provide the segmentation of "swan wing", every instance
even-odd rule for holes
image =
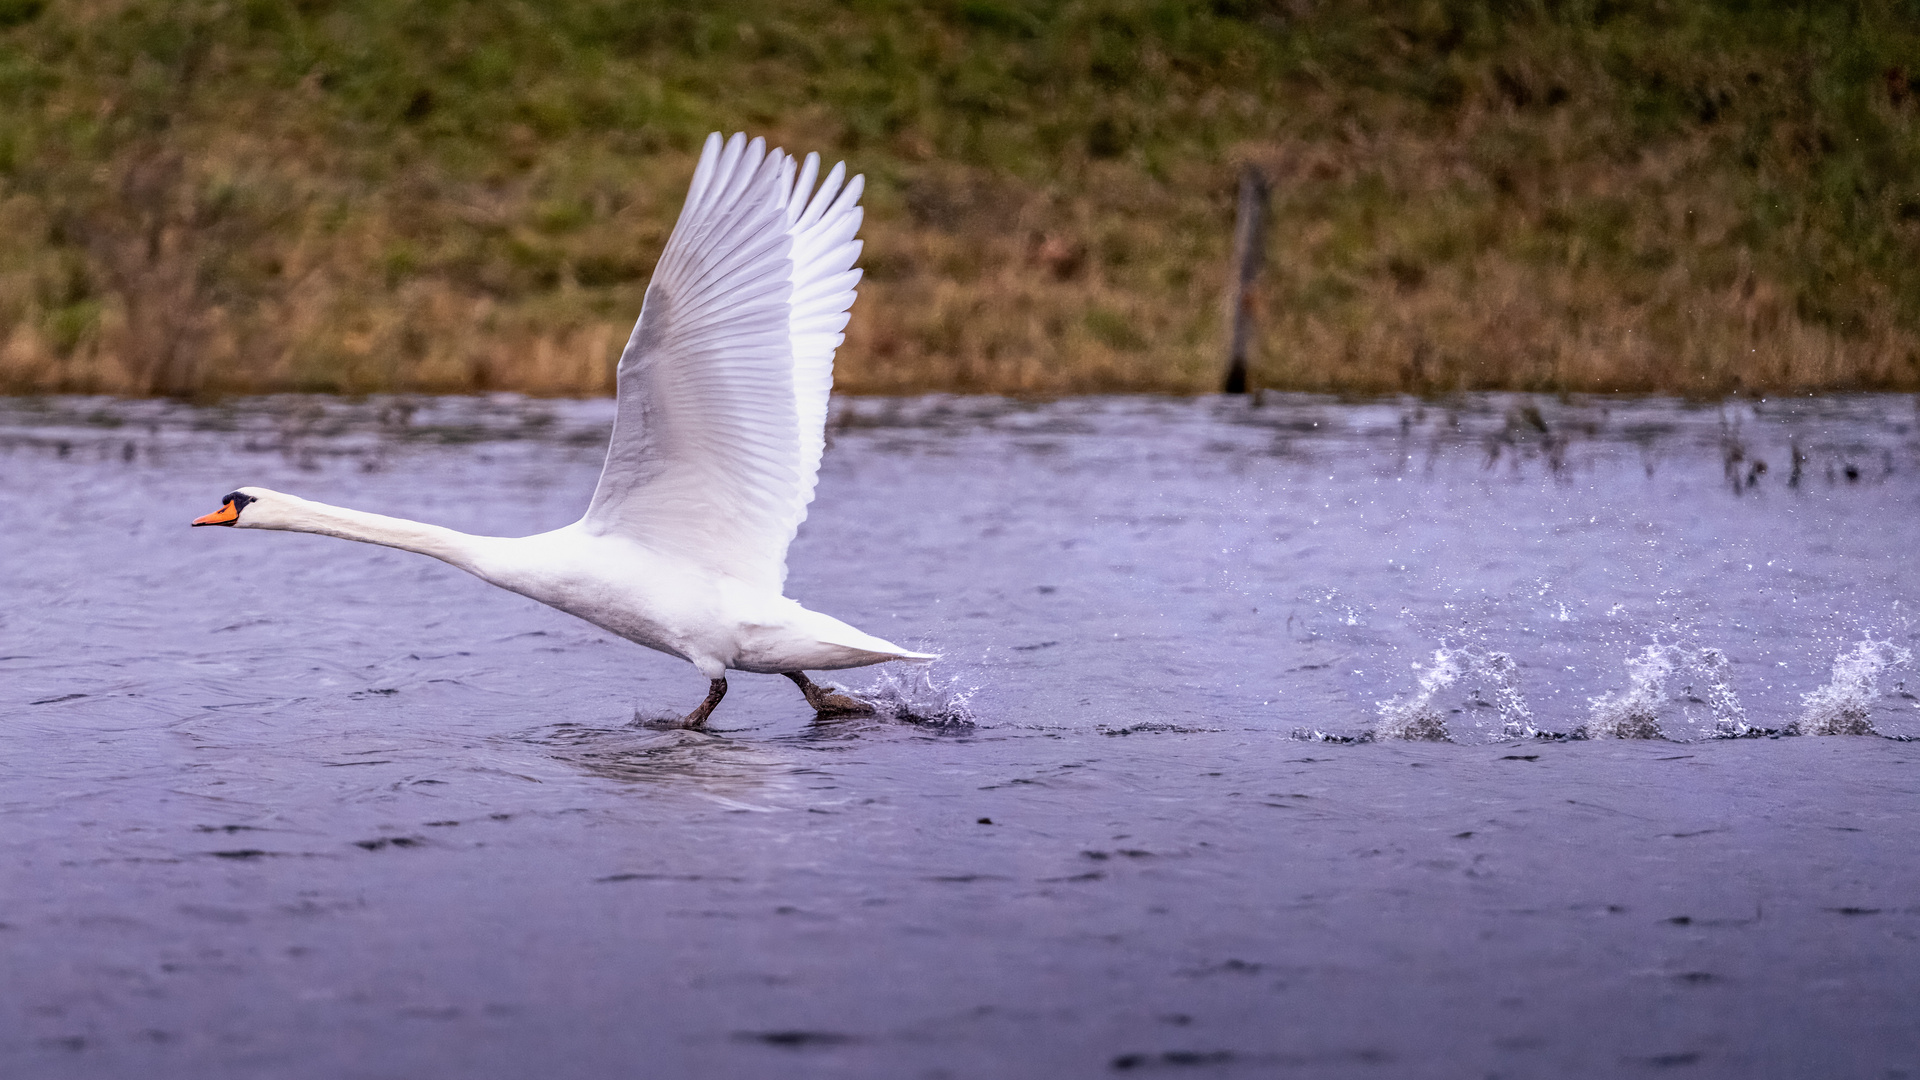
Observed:
[[[784,584],[786,551],[813,498],[822,452],[833,361],[855,294],[862,177],[846,183],[844,166],[837,165],[817,187],[818,154],[798,167],[788,154],[737,134],[727,141],[709,136],[683,209],[647,290],[641,314],[617,367],[617,418],[605,466],[582,525],[594,532],[618,534],[777,592]]]

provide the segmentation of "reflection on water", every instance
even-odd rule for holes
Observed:
[[[818,794],[832,787],[819,781],[818,755],[832,739],[852,739],[855,735],[833,723],[815,724],[814,729],[783,738],[734,738],[724,731],[662,730],[633,725],[608,728],[562,723],[517,737],[521,743],[540,748],[557,761],[597,777],[691,795],[728,808],[764,812],[798,809],[833,801]]]
[[[545,748],[556,759],[577,766],[586,772],[616,780],[645,783],[684,782],[713,795],[724,789],[745,790],[758,788],[799,771],[797,766],[766,744],[735,740],[713,733],[683,730],[648,730],[631,727],[600,728],[565,723],[523,738],[526,743]]]
[[[382,1046],[381,1075],[618,1075],[641,1057],[676,1075],[1096,1075],[1142,1062],[1451,1060],[1470,1073],[1544,1074],[1675,1054],[1733,1076],[1792,1022],[1858,1037],[1798,1037],[1877,1076],[1920,1048],[1888,1043],[1912,1008],[1914,870],[1889,822],[1910,819],[1915,577],[1911,522],[1920,519],[1920,423],[1907,396],[1696,405],[1491,396],[1356,404],[1270,394],[1262,400],[1083,399],[1042,404],[940,397],[836,402],[819,496],[791,554],[793,596],[941,662],[837,673],[877,714],[818,725],[785,679],[737,675],[709,733],[636,727],[634,716],[683,715],[706,690],[697,672],[423,558],[316,537],[185,528],[244,483],[483,533],[523,535],[572,521],[591,496],[612,403],[477,399],[265,399],[218,407],[64,398],[0,403],[0,673],[5,961],[36,976],[0,1021],[0,1073],[42,1076],[372,1075],[356,1047]],[[1687,984],[1620,981],[1621,956],[1713,975]],[[1869,1007],[1805,993],[1839,954]],[[1487,1001],[1549,1039],[1487,1044]]]

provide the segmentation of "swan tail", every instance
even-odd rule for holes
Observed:
[[[890,659],[914,662],[930,662],[941,658],[941,654],[935,654],[902,650],[887,654]]]
[[[875,663],[893,660],[928,662],[938,659],[940,655],[910,650],[842,624],[817,634],[820,644],[836,648],[856,651],[866,657],[862,663]]]

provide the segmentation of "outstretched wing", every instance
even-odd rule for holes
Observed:
[[[819,157],[810,153],[797,178],[793,158],[737,134],[723,144],[717,133],[706,143],[683,210],[647,290],[642,312],[617,368],[617,415],[608,457],[583,525],[591,531],[624,535],[746,581],[779,590],[785,580],[785,553],[813,497],[821,458],[834,352],[841,342],[857,281],[860,176],[842,186],[844,167],[837,164],[816,191]]]

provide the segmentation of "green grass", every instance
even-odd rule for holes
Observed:
[[[1730,392],[1920,387],[1920,2],[1216,2],[711,3],[244,0],[169,3],[0,0],[0,388],[198,394],[277,389],[603,391],[705,134],[742,129],[847,161],[870,178],[867,281],[840,363],[840,385],[858,391],[1206,390],[1218,380],[1235,174],[1252,161],[1276,182],[1254,378],[1259,385],[1344,391],[1492,389]]]

